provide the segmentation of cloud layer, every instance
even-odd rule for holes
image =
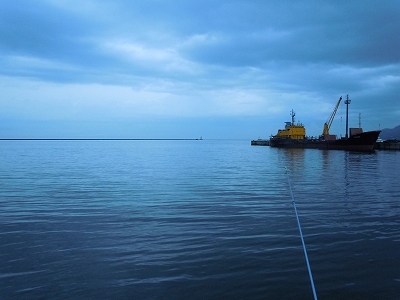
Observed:
[[[358,125],[358,114],[362,114],[363,127],[367,130],[395,126],[400,123],[400,102],[398,98],[400,90],[400,5],[395,1],[380,3],[373,1],[203,1],[195,3],[177,0],[167,1],[86,1],[64,0],[33,1],[18,0],[0,2],[0,85],[3,92],[0,101],[0,116],[6,126],[0,132],[0,136],[24,135],[24,129],[10,124],[21,124],[30,121],[57,121],[58,133],[70,122],[80,122],[90,128],[95,123],[127,125],[145,119],[147,134],[157,135],[161,122],[171,127],[170,135],[190,134],[192,124],[186,118],[198,118],[198,123],[193,128],[193,135],[200,134],[215,137],[227,134],[227,128],[233,128],[230,137],[250,138],[274,133],[288,117],[290,109],[295,109],[311,135],[319,134],[323,123],[330,115],[339,97],[350,93],[353,126]],[[108,129],[108,135],[120,135],[123,127],[115,125],[115,131]],[[209,129],[210,117],[219,128]],[[91,128],[85,135],[102,135]],[[337,130],[342,131],[340,122],[335,120]],[[178,131],[185,124],[189,124],[185,131]],[[138,133],[126,132],[126,136]]]

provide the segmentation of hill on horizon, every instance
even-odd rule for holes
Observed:
[[[400,125],[397,126],[391,129],[387,128],[383,129],[382,130],[379,136],[382,140],[386,140],[393,139],[400,140]]]

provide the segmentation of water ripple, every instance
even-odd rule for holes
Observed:
[[[311,299],[312,295],[286,175],[283,169],[288,169],[318,294],[321,299],[400,299],[399,269],[400,223],[399,190],[396,171],[400,165],[400,152],[379,152],[368,154],[341,151],[289,150],[249,146],[247,141],[205,141],[162,142],[140,141],[3,141],[1,150],[4,161],[0,167],[0,271],[0,299],[74,299],[78,298],[153,299]]]

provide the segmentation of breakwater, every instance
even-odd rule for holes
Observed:
[[[400,150],[400,142],[396,140],[397,141],[387,141],[379,142],[375,143],[374,148],[374,149],[379,150]]]
[[[270,146],[270,142],[269,138],[268,140],[263,139],[259,139],[257,140],[253,140],[251,141],[251,145],[260,146]]]
[[[374,148],[376,150],[400,150],[400,142],[398,141],[382,141],[384,142],[379,142],[375,143]],[[256,139],[258,140],[251,140],[251,145],[254,146],[270,146],[270,140],[260,139]]]

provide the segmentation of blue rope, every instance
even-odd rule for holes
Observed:
[[[317,296],[315,288],[312,274],[310,265],[304,240],[300,223],[294,198],[292,190],[288,172],[289,170],[290,169],[286,168],[285,169],[287,175],[289,186],[292,199],[292,203],[294,207],[295,212],[299,230],[303,248],[307,266],[311,284],[312,289],[314,298],[314,300],[317,300]]]

